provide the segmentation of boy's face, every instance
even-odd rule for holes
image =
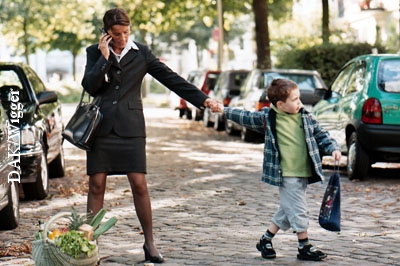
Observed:
[[[297,88],[291,90],[285,102],[281,101],[278,101],[277,104],[277,108],[282,111],[290,114],[294,114],[298,113],[302,106],[302,104],[300,100],[300,92],[298,87],[295,87]]]

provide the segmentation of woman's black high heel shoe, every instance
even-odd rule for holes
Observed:
[[[153,263],[162,263],[164,260],[162,255],[160,254],[157,255],[159,256],[151,256],[150,253],[147,248],[146,245],[143,245],[143,249],[145,254],[145,260],[148,261],[149,261]]]

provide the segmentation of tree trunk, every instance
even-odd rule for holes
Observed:
[[[329,30],[329,4],[328,0],[322,0],[322,36],[323,44],[328,44],[329,42],[330,33]]]
[[[253,0],[253,10],[255,18],[255,32],[256,36],[257,58],[257,63],[256,68],[271,68],[271,58],[270,45],[268,25],[268,6],[266,0]]]
[[[29,45],[28,38],[29,34],[27,30],[27,26],[26,21],[24,18],[23,26],[24,38],[23,36],[24,50],[24,54],[26,62],[26,64],[30,65],[29,64],[29,53],[30,55],[29,49]]]
[[[76,62],[77,54],[74,50],[74,52],[72,52],[73,60],[72,64],[72,68],[73,80],[76,81]]]

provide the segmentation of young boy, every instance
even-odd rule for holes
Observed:
[[[324,259],[327,255],[310,244],[307,231],[309,223],[306,198],[306,188],[308,184],[324,180],[323,176],[320,151],[324,154],[331,154],[335,160],[340,160],[341,156],[340,148],[335,140],[331,138],[328,132],[322,129],[317,121],[304,109],[300,100],[300,92],[296,83],[286,79],[274,79],[268,87],[268,98],[271,103],[271,108],[265,108],[258,112],[253,112],[219,106],[219,110],[224,112],[226,118],[254,131],[265,133],[265,138],[262,181],[279,187],[280,206],[273,217],[272,222],[265,234],[260,239],[256,246],[263,258],[270,259],[275,258],[276,254],[272,244],[272,240],[276,233],[281,229],[285,231],[291,228],[298,236],[298,259],[317,261]]]

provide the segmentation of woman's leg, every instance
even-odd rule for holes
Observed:
[[[158,256],[159,254],[155,246],[153,235],[152,215],[151,204],[147,184],[144,173],[128,173],[128,178],[131,188],[133,196],[136,213],[144,233],[145,240],[145,244],[151,256]]]
[[[106,180],[107,174],[105,173],[96,173],[89,176],[89,189],[87,203],[87,211],[88,213],[92,213],[94,215],[103,207],[104,197],[106,186]]]

